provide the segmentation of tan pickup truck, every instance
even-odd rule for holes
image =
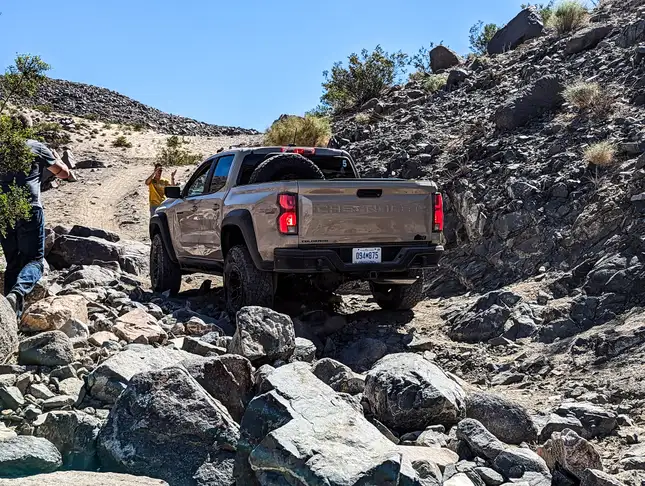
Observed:
[[[196,272],[223,275],[228,312],[234,313],[246,305],[272,306],[276,292],[284,277],[297,275],[320,289],[333,291],[347,281],[368,281],[377,304],[387,310],[410,309],[420,302],[423,295],[423,269],[437,265],[443,250],[443,200],[434,182],[393,179],[361,179],[349,154],[343,151],[324,148],[264,147],[231,150],[214,155],[203,162],[183,187],[166,187],[167,199],[150,220],[151,254],[151,280],[154,291],[176,294],[180,289],[182,275]]]

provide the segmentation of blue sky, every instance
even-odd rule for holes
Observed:
[[[381,44],[386,50],[415,53],[420,46],[442,41],[460,53],[468,53],[468,28],[478,20],[503,24],[517,13],[522,0],[398,0],[331,0],[324,2],[285,0],[110,0],[106,1],[80,0],[0,0],[2,42],[0,46],[0,67],[4,70],[17,53],[38,54],[53,67],[50,76],[106,87],[162,110],[212,123],[266,129],[281,113],[300,114],[316,105],[321,94],[322,72],[338,60],[345,60],[349,53]]]

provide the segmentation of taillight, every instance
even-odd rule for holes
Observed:
[[[436,193],[434,196],[433,221],[433,232],[439,232],[443,231],[444,223],[443,198],[441,193]]]
[[[290,235],[298,235],[297,202],[297,194],[284,193],[278,195],[278,202],[280,209],[280,214],[278,218],[278,227],[280,233]]]
[[[315,148],[311,148],[291,147],[282,147],[281,150],[283,152],[294,153],[304,155],[314,155],[315,153]]]

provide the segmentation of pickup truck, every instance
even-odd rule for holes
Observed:
[[[213,155],[200,164],[183,188],[166,187],[166,200],[151,218],[149,228],[151,242],[151,283],[154,291],[175,294],[179,291],[184,273],[207,273],[223,276],[227,312],[233,315],[245,305],[272,307],[277,290],[285,276],[300,276],[313,285],[332,292],[347,281],[367,281],[375,300],[385,310],[411,309],[423,299],[423,270],[437,265],[443,250],[443,199],[435,183],[427,181],[409,181],[398,179],[361,179],[348,152],[326,148],[288,147],[237,148]]]

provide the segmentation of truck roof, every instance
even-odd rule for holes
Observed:
[[[349,156],[348,152],[344,150],[320,147],[280,146],[266,146],[262,147],[239,147],[218,153],[217,156],[235,154],[265,154],[285,152],[296,152],[301,149],[307,151],[315,151],[316,155],[329,156]],[[305,154],[313,154],[314,152],[305,152]]]

